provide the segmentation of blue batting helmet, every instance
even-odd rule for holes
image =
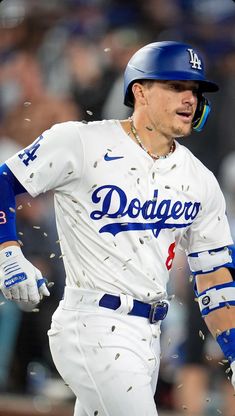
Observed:
[[[130,107],[134,106],[134,99],[132,91],[132,86],[134,82],[141,80],[191,80],[199,82],[199,97],[197,110],[193,122],[193,126],[194,130],[199,131],[203,128],[211,110],[209,101],[201,94],[204,92],[215,92],[219,89],[216,83],[206,79],[204,69],[203,61],[199,53],[189,45],[174,41],[153,42],[138,50],[132,57],[128,63],[124,75],[124,104]]]

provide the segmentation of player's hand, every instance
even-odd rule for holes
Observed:
[[[49,296],[50,294],[46,286],[45,280],[40,271],[29,262],[24,256],[19,246],[8,246],[0,251],[0,289],[2,290],[3,294],[8,300],[28,302],[35,304],[39,303],[39,302],[43,296]]]
[[[232,375],[231,382],[235,390],[235,361],[233,361],[230,366],[232,370],[233,375],[232,373]]]

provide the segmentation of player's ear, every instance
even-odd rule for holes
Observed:
[[[146,98],[144,85],[138,82],[134,82],[132,86],[132,91],[134,98],[134,102],[138,102],[143,105],[147,104],[146,103]]]

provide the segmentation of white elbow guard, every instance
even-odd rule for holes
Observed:
[[[225,307],[229,308],[231,304],[231,306],[235,306],[235,281],[230,282],[214,286],[198,294],[198,301],[202,316],[204,317],[214,310]]]
[[[234,268],[233,259],[233,255],[234,246],[228,247],[227,246],[220,248],[196,253],[192,253],[188,255],[188,261],[190,269],[193,274],[201,274],[208,273],[212,272],[221,267],[225,267]]]

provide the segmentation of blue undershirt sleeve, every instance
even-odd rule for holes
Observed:
[[[26,190],[20,183],[11,171],[6,164],[0,165],[0,244],[7,241],[17,241],[18,239],[16,229],[16,205],[15,196],[19,194],[27,192]]]

